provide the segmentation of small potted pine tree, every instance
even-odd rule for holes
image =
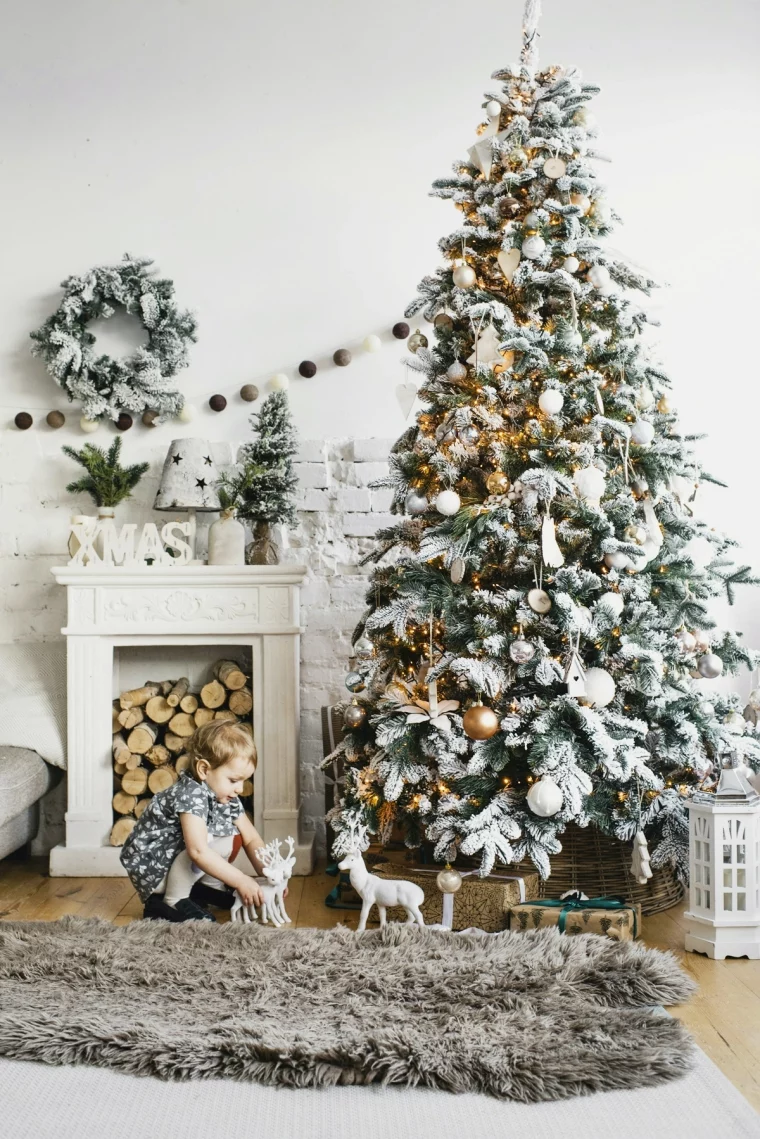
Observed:
[[[219,484],[240,520],[249,524],[252,531],[252,540],[246,548],[246,563],[256,565],[277,564],[281,557],[272,532],[273,524],[295,525],[297,518],[295,504],[295,490],[297,483],[292,461],[297,449],[297,437],[290,413],[286,393],[277,391],[270,394],[264,402],[260,412],[250,417],[256,437],[240,449],[236,470],[223,476]]]
[[[66,486],[66,490],[72,494],[88,493],[98,508],[98,520],[102,526],[114,524],[115,507],[129,497],[150,466],[147,462],[122,467],[120,460],[122,441],[121,436],[116,436],[107,451],[96,445],[87,443],[80,450],[68,445],[61,447],[64,453],[84,468],[86,474]],[[84,516],[77,516],[77,521],[82,521]],[[70,547],[72,557],[76,551]],[[102,541],[99,537],[96,547]]]

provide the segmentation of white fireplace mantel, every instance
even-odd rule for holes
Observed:
[[[271,566],[91,567],[53,567],[55,581],[67,588],[68,620],[63,632],[67,639],[68,697],[68,802],[65,843],[51,851],[50,872],[53,876],[122,876],[119,849],[109,845],[112,816],[111,706],[113,697],[114,655],[121,646],[246,646],[252,653],[253,730],[259,757],[255,778],[254,821],[265,842],[293,835],[297,840],[296,873],[309,873],[313,864],[313,836],[300,833],[299,721],[300,587],[307,568],[296,565]]]

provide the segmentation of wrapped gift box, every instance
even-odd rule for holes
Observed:
[[[594,933],[620,940],[634,940],[641,932],[641,906],[637,904],[626,904],[622,899],[608,898],[598,898],[579,900],[575,897],[557,900],[546,899],[512,906],[509,917],[509,930],[521,932],[553,926],[570,935]]]
[[[486,877],[479,877],[476,870],[461,870],[463,882],[459,891],[453,895],[453,931],[475,927],[490,932],[502,931],[508,927],[510,909],[521,902],[538,897],[539,879],[537,874],[526,874],[522,877],[498,872]],[[436,883],[436,877],[442,868],[441,864],[423,867],[400,863],[385,862],[371,867],[371,872],[382,878],[407,880],[419,885],[425,893],[425,900],[420,909],[427,925],[443,924],[443,897]],[[406,921],[406,911],[399,907],[392,907],[387,910],[387,920]]]

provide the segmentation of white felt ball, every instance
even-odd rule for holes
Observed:
[[[618,550],[605,554],[604,559],[605,565],[610,568],[615,569],[625,569],[629,564],[629,560],[625,553]]]
[[[99,427],[99,421],[97,420],[88,419],[88,418],[84,416],[80,418],[79,425],[81,430],[85,433],[93,433],[97,431]]]
[[[363,341],[363,346],[364,350],[370,353],[374,353],[380,350],[382,346],[381,338],[375,334],[369,334]]]
[[[605,593],[599,598],[599,602],[604,603],[605,607],[612,611],[616,617],[620,616],[624,608],[624,600],[621,594],[609,591]]]
[[[580,330],[571,330],[566,333],[564,340],[567,347],[571,349],[580,349],[583,345],[583,338]]]
[[[573,481],[581,497],[588,502],[599,502],[605,490],[605,481],[604,474],[596,467],[591,466],[574,471]]]
[[[695,649],[697,644],[696,637],[689,631],[685,629],[679,632],[676,636],[676,641],[680,649],[684,652],[691,652]]]
[[[712,653],[707,653],[699,659],[697,666],[699,674],[705,678],[714,679],[721,675],[723,668],[723,663],[720,657]]]
[[[644,419],[639,419],[631,425],[631,442],[640,446],[649,446],[653,440],[655,435],[655,429],[652,423]]]
[[[705,569],[716,556],[715,552],[711,543],[705,538],[698,536],[693,536],[681,549],[680,554],[689,558],[698,569]]]
[[[197,417],[197,409],[194,404],[185,403],[179,413],[177,418],[184,423],[190,423]]]
[[[439,493],[435,501],[435,506],[438,512],[445,516],[452,516],[457,513],[460,508],[461,502],[460,497],[454,490],[445,490]]]
[[[527,214],[524,220],[524,225],[529,229],[536,229],[540,224],[540,218],[537,212],[533,211]]]
[[[540,395],[538,401],[539,408],[545,413],[549,415],[557,415],[563,408],[564,398],[561,392],[556,389],[546,389]]]
[[[461,264],[456,266],[453,272],[453,281],[456,286],[464,289],[472,287],[475,283],[476,279],[476,274],[474,269],[468,264]]]
[[[273,391],[286,391],[289,386],[289,379],[287,375],[283,373],[277,373],[271,377],[269,384],[270,389]]]
[[[602,290],[609,288],[611,281],[609,270],[605,266],[597,264],[592,266],[588,271],[587,276],[588,281],[597,289]]]
[[[463,380],[467,375],[467,367],[459,361],[455,361],[448,368],[446,373],[449,380],[456,382]]]
[[[527,803],[533,813],[542,817],[549,817],[555,815],[561,808],[563,804],[563,795],[555,781],[549,776],[544,776],[530,786],[527,796]]]
[[[486,105],[485,110],[487,115],[491,120],[499,116],[501,112],[501,104],[496,100],[490,100]]]
[[[593,706],[599,708],[605,707],[611,703],[615,696],[616,688],[614,679],[606,670],[599,668],[591,668],[586,671],[585,680],[586,696]]]
[[[572,275],[577,272],[580,266],[580,261],[573,255],[569,255],[564,260],[561,268]]]
[[[546,248],[546,244],[543,238],[539,235],[533,235],[526,238],[522,243],[521,248],[521,252],[523,256],[529,259],[536,259],[542,256]]]

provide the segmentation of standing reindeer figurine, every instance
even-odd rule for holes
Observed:
[[[280,840],[274,840],[262,849],[263,877],[257,879],[257,883],[262,891],[263,899],[258,915],[255,906],[245,907],[237,895],[230,914],[231,921],[254,922],[259,918],[264,925],[270,918],[275,927],[291,921],[285,910],[284,903],[284,891],[295,864],[295,840],[290,836],[287,840],[289,854],[284,859],[280,852]]]
[[[425,896],[423,890],[417,885],[408,881],[382,879],[368,872],[361,853],[368,845],[366,828],[353,828],[351,848],[339,864],[339,869],[349,871],[351,885],[363,900],[358,928],[359,932],[366,929],[366,923],[372,906],[377,905],[381,929],[386,923],[386,908],[392,906],[402,906],[407,912],[407,924],[425,925],[420,908]]]

